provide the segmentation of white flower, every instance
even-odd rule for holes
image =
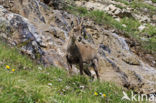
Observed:
[[[49,86],[52,86],[52,83],[48,83]]]
[[[84,86],[80,86],[81,89],[84,89]]]
[[[42,68],[40,67],[37,68],[40,70],[42,70]]]

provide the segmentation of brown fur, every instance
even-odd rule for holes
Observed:
[[[93,65],[94,70],[96,73],[97,78],[99,79],[99,76],[97,68],[98,67],[98,63],[97,50],[93,48],[89,45],[80,43],[81,42],[76,41],[76,36],[74,35],[74,31],[79,32],[77,33],[81,33],[82,32],[78,30],[80,30],[80,26],[77,26],[79,27],[73,29],[69,34],[71,36],[69,40],[67,48],[67,52],[66,56],[67,62],[69,69],[69,70],[71,74],[72,64],[79,64],[80,70],[80,74],[83,75],[83,70],[87,75],[91,76],[90,70],[89,72],[84,70],[83,65],[83,63],[90,64],[91,64],[92,67]]]

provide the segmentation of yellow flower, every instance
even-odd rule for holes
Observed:
[[[10,69],[10,66],[6,65],[6,68],[9,69]]]
[[[12,72],[16,71],[14,70],[16,69],[12,69]]]
[[[106,97],[106,94],[101,95],[104,97]]]
[[[94,92],[94,95],[97,96],[99,94],[96,92]]]

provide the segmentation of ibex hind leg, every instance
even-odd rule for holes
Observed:
[[[94,79],[94,75],[93,77],[92,75],[88,68],[86,69],[84,69],[85,74],[89,76],[91,79],[92,81]]]
[[[72,63],[69,61],[68,56],[66,56],[68,69],[69,73],[70,76],[72,73]]]
[[[72,64],[68,63],[69,75],[72,75]]]
[[[101,79],[99,77],[98,68],[97,70],[98,65],[98,61],[99,60],[95,59],[93,61],[93,67],[97,77],[97,79]]]
[[[80,75],[83,75],[83,62],[81,60],[79,63],[80,71]]]

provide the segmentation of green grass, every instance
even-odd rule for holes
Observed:
[[[143,41],[142,44],[142,45],[145,49],[145,50],[149,51],[149,52],[154,54],[155,52],[156,54],[156,44],[155,46],[156,42],[156,27],[154,26],[152,26],[148,24],[147,23],[146,28],[140,33],[141,37],[142,35],[146,37],[147,39],[147,41]]]
[[[63,69],[61,69],[53,67],[45,68],[41,65],[38,65],[26,56],[21,55],[15,48],[11,48],[7,45],[3,43],[0,43],[0,103],[106,103],[104,102],[111,103],[123,103],[127,102],[128,103],[128,101],[121,101],[121,97],[123,96],[122,91],[122,89],[116,86],[112,83],[95,81],[91,82],[88,77],[76,75],[74,76],[68,76],[68,73]],[[94,92],[103,93],[107,94],[104,98],[99,95],[97,96],[94,95]],[[5,67],[6,65],[10,65],[10,69],[6,69]],[[15,72],[10,71],[14,68]],[[43,69],[38,69],[41,68]]]
[[[153,3],[156,3],[156,0],[152,0]]]
[[[140,2],[134,2],[136,1],[132,2],[130,6],[135,9],[136,9],[146,8],[150,11],[148,12],[155,13],[156,9],[156,7],[153,6],[146,3]]]
[[[83,17],[87,17],[91,18],[96,22],[100,24],[104,24],[103,25],[116,28],[120,30],[123,30],[124,28],[121,23],[113,19],[114,18],[102,11],[96,10],[98,11],[89,11],[85,8],[81,7],[76,7],[70,6],[67,8],[67,12],[68,11],[73,14],[82,16]]]
[[[150,13],[155,14],[156,8],[156,7],[153,6],[149,4],[143,2],[143,0],[135,0],[131,2],[129,2],[125,0],[115,0],[115,1],[123,3],[128,6],[135,9],[139,10],[145,8],[146,8],[150,11],[147,13]],[[152,2],[156,3],[156,0],[152,0]]]
[[[148,35],[148,36],[152,37],[156,37],[156,27],[154,26],[152,26],[148,24],[146,28],[147,29],[144,29],[143,33],[147,33]]]
[[[126,18],[121,19],[121,23],[126,25],[125,29],[123,30],[129,33],[133,33],[137,31],[138,31],[138,27],[140,26],[140,23],[137,21],[131,18],[130,18],[124,17]]]
[[[155,38],[151,38],[147,41],[142,42],[142,47],[143,45],[146,51],[147,49],[147,52],[154,54],[156,53],[155,50],[156,52],[156,36]]]
[[[109,27],[109,28],[113,28],[120,31],[124,32],[125,36],[129,37],[134,36],[136,36],[135,33],[138,32],[138,27],[140,24],[140,23],[132,18],[125,18],[121,19],[121,22],[116,21],[113,17],[109,15],[102,11],[97,10],[95,11],[87,11],[87,9],[82,7],[72,7],[72,6],[68,8],[68,10],[71,14],[72,13],[76,15],[81,15],[83,17],[88,17],[95,21],[97,23],[102,24]],[[124,23],[126,26],[125,28],[123,25]]]
[[[149,51],[150,52],[156,52],[156,46],[154,45],[153,45],[155,41],[155,37],[156,31],[155,26],[148,25],[144,31],[139,31],[138,27],[142,24],[141,23],[133,18],[127,18],[129,17],[121,18],[120,22],[115,20],[113,17],[102,11],[97,10],[95,11],[89,11],[85,8],[81,7],[77,7],[69,6],[67,9],[67,11],[75,15],[76,15],[80,16],[79,15],[83,17],[87,17],[92,19],[93,20],[97,23],[101,24],[108,27],[109,28],[113,28],[123,33],[125,37],[134,38],[132,39],[139,41],[137,42],[141,42],[140,43],[144,49],[145,50]],[[141,35],[146,33],[146,34],[151,37],[146,39],[149,39],[148,45],[141,40],[142,36],[143,37],[145,36]],[[123,24],[127,26],[125,28],[123,25]],[[150,48],[147,47],[150,46]]]
[[[102,11],[97,10],[95,11],[87,11],[87,9],[82,7],[72,7],[72,6],[68,8],[68,11],[76,15],[80,15],[84,17],[88,17],[93,19],[95,21],[100,24],[106,25],[125,32],[125,34],[128,34],[129,36],[134,33],[132,33],[130,32],[139,31],[137,30],[139,25],[140,25],[140,23],[132,18],[125,18],[121,19],[121,22],[116,21],[113,17],[109,15]],[[124,23],[126,26],[125,28],[123,25]]]
[[[115,1],[123,3],[126,5],[129,5],[129,2],[125,0],[115,0]]]

